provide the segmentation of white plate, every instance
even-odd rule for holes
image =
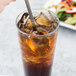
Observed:
[[[61,0],[48,0],[48,1],[44,6],[46,9],[49,5],[50,6],[54,4],[58,4]],[[74,26],[64,23],[66,22],[61,22],[60,20],[60,26],[62,26],[76,31],[76,26]],[[55,11],[54,9],[53,12]]]
[[[61,22],[60,20],[60,26],[61,26],[71,29],[76,31],[76,27],[65,23],[66,22]]]

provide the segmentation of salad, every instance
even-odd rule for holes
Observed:
[[[56,9],[56,13],[60,21],[62,21],[71,25],[76,26],[76,1],[74,0],[62,0],[59,4],[55,5],[52,5],[52,7],[54,7]],[[51,8],[50,6],[47,8]]]

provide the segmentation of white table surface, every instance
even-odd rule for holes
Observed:
[[[12,3],[8,6],[7,7],[1,14],[0,12],[0,75],[3,74],[3,75],[16,76],[24,76],[23,68],[22,63],[21,54],[20,50],[19,45],[17,34],[17,31],[15,23],[16,18],[19,13],[26,9],[24,2],[24,0],[18,0],[14,3]],[[53,67],[52,76],[76,76],[76,31],[71,30],[61,27],[60,27],[58,36],[57,40],[57,44],[55,52],[54,62]],[[30,0],[30,2],[33,10],[34,9],[39,9],[40,7],[40,6],[45,4],[47,0]]]

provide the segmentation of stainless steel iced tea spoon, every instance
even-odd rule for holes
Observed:
[[[29,14],[33,27],[34,25],[34,19],[31,8],[28,0],[25,0],[25,3]]]

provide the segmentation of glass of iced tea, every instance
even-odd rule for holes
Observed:
[[[35,19],[34,24],[33,26],[32,23],[30,19],[29,15],[27,11],[21,13],[17,18],[17,22],[16,22],[17,24],[18,32],[20,43],[20,44],[22,55],[24,65],[25,75],[28,76],[51,76],[51,72],[52,68],[53,59],[55,47],[57,35],[59,26],[59,22],[57,16],[52,12],[48,10],[35,10],[34,12],[33,10],[34,21]]]

